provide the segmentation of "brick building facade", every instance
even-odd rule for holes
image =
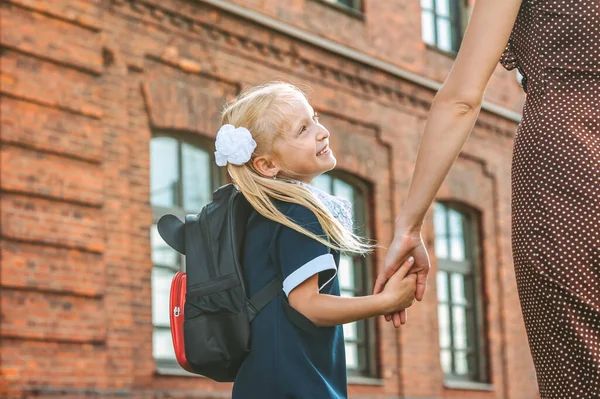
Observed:
[[[336,1],[314,0],[2,0],[1,6],[0,260],[0,396],[4,398],[40,397],[47,398],[229,398],[231,386],[184,374],[173,364],[163,312],[166,282],[181,263],[157,241],[153,224],[162,212],[198,211],[214,187],[226,181],[221,171],[214,169],[211,153],[223,103],[247,85],[282,78],[307,89],[311,102],[332,134],[331,145],[338,159],[338,170],[319,182],[339,194],[351,195],[365,233],[387,246],[393,235],[393,222],[407,192],[419,142],[432,97],[453,64],[452,52],[471,4],[449,0],[453,14],[428,1],[390,0]],[[497,68],[488,87],[484,106],[473,133],[448,176],[426,221],[424,234],[433,264],[427,296],[409,311],[409,323],[397,331],[381,319],[346,327],[351,398],[417,398],[536,399],[537,389],[518,300],[510,250],[510,164],[512,143],[524,97],[514,74]],[[386,256],[383,247],[363,263],[348,258],[348,295],[368,292]],[[166,195],[159,189],[164,182],[171,184]],[[425,28],[432,20],[435,26],[429,34]]]

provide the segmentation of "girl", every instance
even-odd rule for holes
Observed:
[[[217,136],[215,158],[219,166],[227,166],[228,173],[254,209],[247,226],[242,260],[249,297],[258,292],[278,275],[283,281],[283,293],[264,307],[251,324],[251,351],[239,371],[233,387],[233,399],[332,398],[347,398],[345,354],[342,324],[403,310],[412,304],[416,287],[415,275],[404,278],[413,263],[412,258],[392,277],[380,294],[362,297],[341,297],[337,275],[340,252],[366,254],[373,248],[366,240],[353,234],[350,204],[346,201],[328,194],[310,185],[314,178],[334,168],[336,160],[329,146],[330,133],[319,121],[303,92],[290,84],[275,82],[245,91],[225,108],[222,119],[223,125]]]

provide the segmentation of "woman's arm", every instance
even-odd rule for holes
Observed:
[[[318,274],[314,275],[293,289],[289,294],[289,302],[292,307],[305,316],[318,326],[330,326],[348,323],[398,311],[406,308],[412,305],[416,286],[416,275],[405,277],[412,266],[413,261],[407,261],[389,281],[384,291],[379,294],[360,297],[342,297],[318,293]]]
[[[429,260],[420,235],[423,220],[443,181],[471,132],[481,108],[485,89],[492,74],[506,45],[520,7],[523,0],[477,0],[475,5],[458,54],[452,69],[434,99],[428,117],[418,153],[414,172],[407,197],[396,221],[395,236],[387,255],[384,269],[378,277],[373,292],[380,292],[388,280],[410,254],[415,256],[415,264],[411,273],[417,273],[417,286],[416,299],[421,300],[425,291],[429,266]],[[400,323],[400,314],[394,317],[394,325],[398,327]],[[402,318],[404,323],[406,316],[405,311]]]
[[[420,229],[425,215],[448,172],[470,134],[479,113],[487,84],[498,63],[509,37],[521,4],[522,0],[477,0],[460,49],[452,69],[434,99],[428,117],[418,153],[414,172],[408,195],[397,222],[402,229]]]

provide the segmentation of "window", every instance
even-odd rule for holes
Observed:
[[[161,216],[167,213],[175,214],[183,220],[186,214],[199,212],[204,205],[211,201],[213,190],[219,186],[222,179],[219,171],[213,160],[212,152],[191,144],[173,136],[161,136],[152,138],[150,145],[150,194],[153,211],[153,223],[151,227],[151,242],[153,267],[152,276],[152,316],[154,328],[153,341],[153,354],[159,366],[177,366],[171,338],[169,316],[169,296],[171,280],[176,272],[185,269],[184,257],[167,245],[158,234],[156,224]]]
[[[422,14],[422,37],[425,43],[446,52],[453,53],[458,52],[462,38],[468,13],[465,4],[465,0],[421,0]]]
[[[477,254],[476,219],[475,214],[456,205],[437,202],[434,206],[435,252],[439,262],[439,270],[437,274],[438,315],[439,325],[439,341],[441,353],[441,365],[447,379],[486,382],[486,370],[484,354],[484,343],[481,324],[482,320],[480,313],[480,292],[477,271]]]
[[[361,0],[322,0],[322,1],[336,5],[346,9],[348,9],[356,11],[361,11]]]
[[[365,320],[343,325],[344,330],[347,371],[350,376],[374,377],[376,372],[375,367],[375,337],[373,320]],[[329,193],[349,200],[353,205],[355,233],[364,236],[368,236],[367,188],[358,181],[350,183],[350,179],[343,179],[337,174],[323,174],[313,180],[313,185]],[[370,270],[370,261],[369,257],[341,255],[338,276],[342,296],[352,297],[370,294],[371,285]]]

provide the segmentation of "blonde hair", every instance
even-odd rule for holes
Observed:
[[[262,176],[254,167],[253,161],[258,155],[275,153],[274,144],[282,136],[287,120],[278,106],[281,103],[300,98],[306,99],[305,94],[296,86],[283,82],[271,82],[266,84],[247,89],[226,106],[222,114],[222,123],[247,128],[256,142],[257,146],[249,161],[242,165],[227,164],[227,170],[236,185],[255,210],[263,216],[299,232],[331,248],[342,252],[364,254],[371,252],[374,247],[367,239],[356,235],[342,226],[340,222],[328,211],[311,191],[302,186],[279,179],[274,179]],[[323,237],[312,233],[284,215],[273,203],[272,198],[282,201],[302,205],[314,213],[327,236]]]

